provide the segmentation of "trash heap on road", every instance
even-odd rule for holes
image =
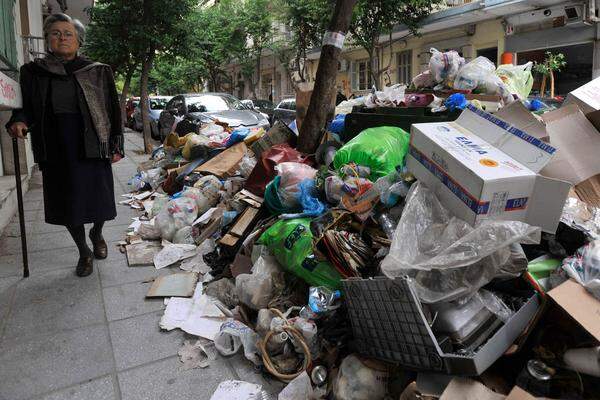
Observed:
[[[466,64],[457,53],[432,51],[430,70],[415,78],[413,94],[403,93],[404,104],[394,103],[394,88],[369,96],[373,112],[354,112],[333,120],[315,155],[303,154],[296,149],[297,134],[280,122],[267,131],[233,130],[217,121],[184,136],[172,132],[131,180],[132,193],[122,202],[141,211],[121,245],[131,267],[142,265],[180,269],[155,279],[147,296],[169,298],[159,326],[165,330],[180,329],[198,338],[186,341],[179,354],[184,369],[207,368],[218,357],[240,353],[259,370],[288,384],[276,398],[283,400],[318,399],[360,400],[441,398],[524,399],[539,397],[585,399],[598,398],[600,381],[600,217],[598,184],[600,140],[596,119],[600,79],[571,93],[562,107],[535,117],[525,100],[531,88],[527,66],[493,68],[482,56]],[[259,385],[228,380],[220,385],[212,399],[270,398]],[[467,104],[455,107],[447,100],[434,107],[446,107],[446,119],[423,113],[426,99],[438,97],[428,90],[459,90]],[[478,90],[497,99],[499,107],[486,107],[469,95]],[[400,113],[380,114],[382,92]]]

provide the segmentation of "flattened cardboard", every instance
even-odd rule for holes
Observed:
[[[458,399],[465,400],[504,400],[505,396],[501,394],[493,392],[493,391],[481,383],[471,379],[455,377],[446,388],[442,394],[439,400],[454,400]]]
[[[596,299],[581,285],[570,279],[548,292],[549,296],[575,320],[595,338],[600,341],[600,302]]]
[[[575,104],[586,114],[599,110],[600,110],[600,78],[597,78],[579,87],[568,94],[566,99],[563,105]]]
[[[191,297],[194,293],[195,288],[198,281],[198,274],[194,272],[186,272],[184,273],[176,273],[164,276],[160,276],[155,279],[148,292],[146,297]]]
[[[244,156],[248,151],[244,142],[241,142],[225,150],[197,168],[194,171],[210,175],[214,175],[220,178],[226,177],[234,173]]]
[[[549,177],[565,180],[576,185],[600,173],[600,163],[598,163],[598,154],[600,154],[600,134],[592,124],[575,104],[571,104],[543,115],[551,144],[559,149],[557,155],[544,169],[543,174]]]
[[[162,247],[160,243],[155,241],[151,242],[147,241],[143,241],[143,242],[126,245],[126,254],[129,267],[153,265],[154,261],[154,256],[160,251]]]

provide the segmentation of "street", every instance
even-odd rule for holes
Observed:
[[[265,389],[275,392],[281,389],[282,384],[266,380],[240,355],[229,358],[220,357],[207,368],[182,371],[177,353],[187,335],[180,330],[160,331],[158,324],[164,308],[162,299],[144,299],[150,284],[145,282],[159,274],[154,267],[128,267],[125,255],[119,252],[114,243],[123,239],[127,227],[137,213],[128,207],[117,204],[118,218],[106,224],[104,235],[110,247],[107,260],[96,260],[94,274],[85,278],[77,278],[74,272],[77,261],[77,251],[64,227],[44,224],[41,175],[38,171],[33,179],[32,188],[25,194],[25,204],[31,275],[28,279],[21,279],[22,261],[17,215],[0,240],[0,387],[0,400],[34,399],[39,400],[95,400],[208,399],[220,382],[228,379],[243,380],[263,385]],[[128,192],[127,181],[136,173],[137,163],[148,158],[138,153],[142,148],[141,134],[126,130],[126,158],[113,165],[116,201],[122,200],[121,194]],[[160,274],[173,273],[166,267]]]

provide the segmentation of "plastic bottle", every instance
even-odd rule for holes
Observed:
[[[326,287],[321,286],[319,287],[310,287],[309,292],[308,306],[303,307],[300,312],[301,317],[309,320],[312,319],[318,319],[323,314],[336,309],[340,306],[340,303],[336,301],[341,298],[341,292],[338,290],[332,290]]]
[[[384,232],[389,239],[392,240],[396,228],[396,224],[389,214],[384,212],[378,215],[377,220],[381,227]]]

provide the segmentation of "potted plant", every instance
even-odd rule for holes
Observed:
[[[543,96],[546,88],[547,77],[550,76],[550,97],[554,99],[555,89],[555,81],[554,72],[558,72],[566,66],[565,56],[561,53],[554,54],[548,51],[547,50],[543,63],[535,63],[534,68],[533,68],[535,72],[542,74],[542,80],[540,90],[540,95]]]

